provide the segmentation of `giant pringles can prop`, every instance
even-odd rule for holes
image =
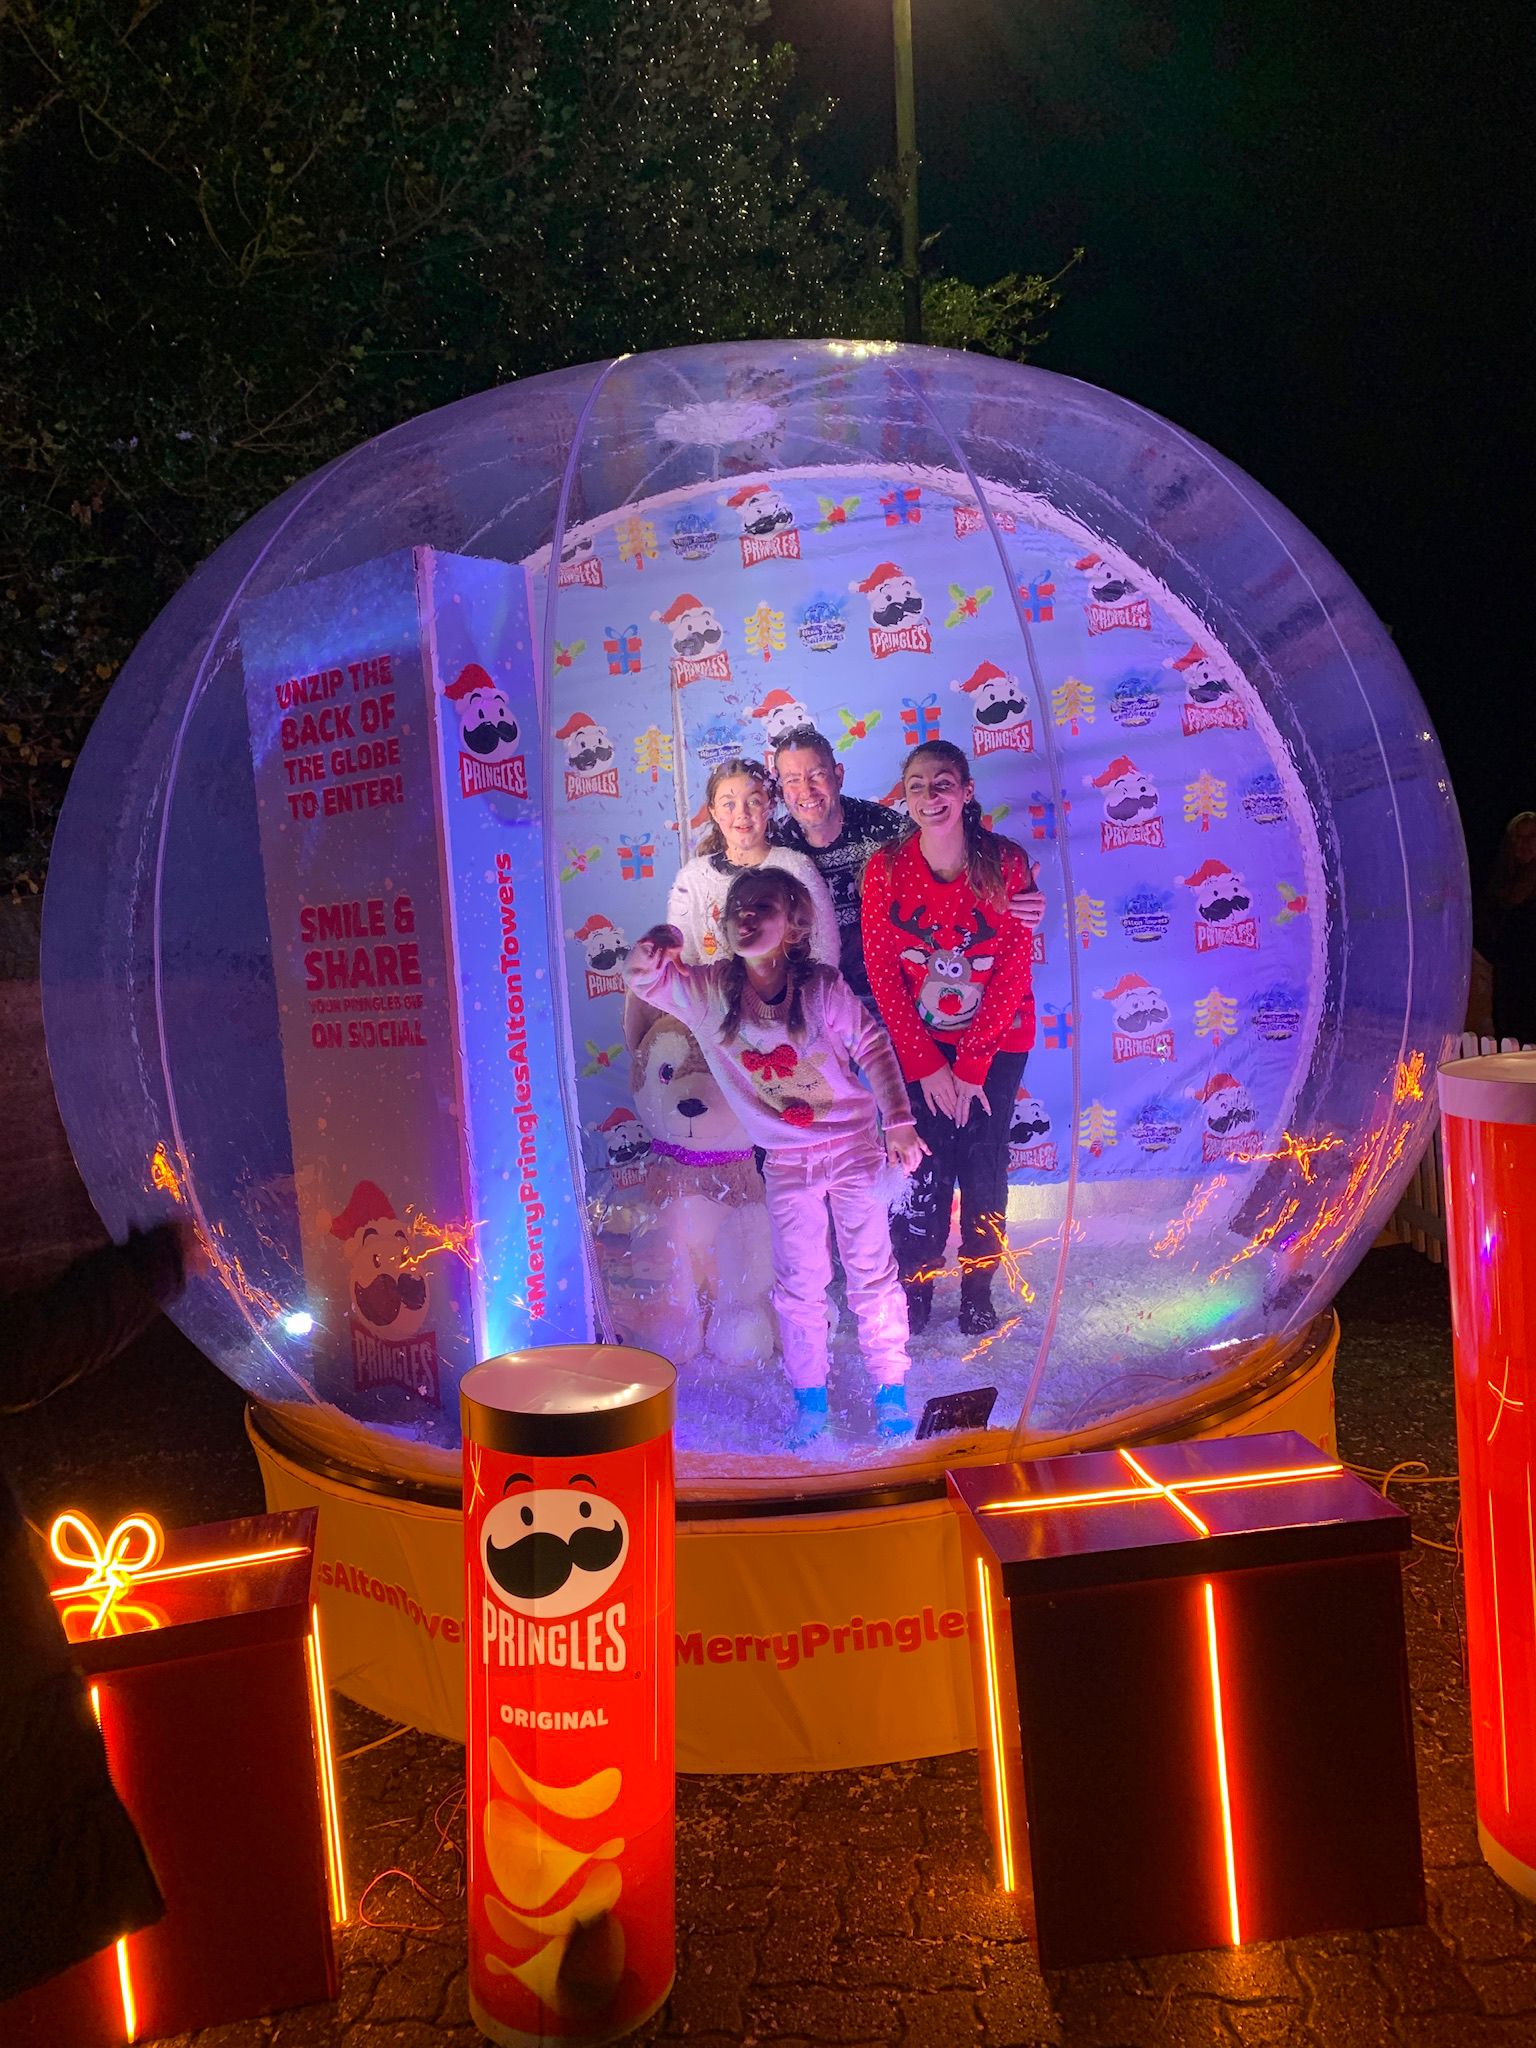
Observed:
[[[473,2021],[491,2040],[519,2048],[611,2042],[640,2024],[666,2000],[674,1976],[674,1367],[652,1354],[620,1346],[560,1346],[506,1355],[471,1368],[461,1383],[467,1576],[469,1995]]]
[[[1477,1812],[1481,1848],[1494,1870],[1528,1897],[1536,1898],[1536,1516],[1533,1453],[1536,1443],[1536,1208],[1536,1053],[1509,1053],[1458,1060],[1439,1073],[1452,1296],[1469,1672]]]

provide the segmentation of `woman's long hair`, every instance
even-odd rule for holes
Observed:
[[[775,793],[775,784],[767,767],[760,761],[738,757],[733,757],[720,762],[711,771],[706,785],[705,809],[711,813],[719,789],[725,781],[734,777],[749,777],[762,788],[769,801],[770,813]],[[698,846],[698,857],[710,857],[725,852],[726,844],[723,834],[711,815],[709,826]]]
[[[726,943],[730,946],[733,913],[745,890],[764,891],[776,897],[786,919],[786,975],[790,998],[785,1026],[792,1041],[803,1042],[807,1028],[802,992],[822,973],[811,952],[814,911],[810,893],[798,876],[774,866],[763,866],[735,876],[729,888],[721,917]],[[720,1033],[722,1043],[733,1043],[739,1033],[747,976],[746,963],[732,951],[727,961],[722,985],[727,1004]]]
[[[1028,869],[1028,858],[1018,843],[983,826],[980,802],[973,796],[965,802],[962,813],[967,881],[977,897],[994,906],[1005,906],[1009,895],[1004,868],[1005,855],[1010,851],[1018,854]],[[924,758],[952,768],[964,784],[973,782],[972,763],[964,751],[949,741],[931,740],[918,745],[906,758],[902,772],[903,785],[912,766]],[[902,838],[879,850],[877,857],[885,859],[888,871],[901,848],[921,829],[910,818]]]

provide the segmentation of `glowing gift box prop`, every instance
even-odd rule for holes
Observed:
[[[1529,1213],[1536,1166],[1536,1053],[1508,1053],[1455,1061],[1439,1073],[1452,1298],[1469,1680],[1479,1838],[1484,1855],[1502,1878],[1528,1897],[1536,1898],[1536,1516],[1533,1512],[1533,1410],[1536,1406],[1536,1222]]]
[[[1423,1920],[1424,1898],[1402,1614],[1400,1555],[1412,1541],[1407,1516],[1293,1432],[1145,1447],[950,1472],[974,1610],[972,1638],[983,1797],[1001,1887],[1015,1893],[1048,1967]]]
[[[315,1510],[307,1509],[166,1533],[139,1516],[103,1536],[82,1516],[61,1517],[54,1534],[55,1598],[99,1720],[114,1783],[144,1842],[167,1907],[163,1918],[0,2009],[0,2038],[11,2048],[111,2048],[335,1997],[332,1927],[347,1912],[324,1683],[311,1594]]]
[[[548,1346],[477,1365],[462,1381],[466,1582],[469,2007],[477,2027],[504,2048],[612,2042],[642,2024],[669,1996],[675,1970],[675,1607],[673,1453],[675,1369],[654,1354],[620,1346]]]

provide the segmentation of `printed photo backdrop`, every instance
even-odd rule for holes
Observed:
[[[1073,1178],[1074,1274],[1101,1297],[1091,1340],[1057,1361],[1037,1406],[1041,1424],[1081,1426],[1136,1377],[1164,1376],[1170,1330],[1275,1290],[1274,1263],[1248,1256],[1265,1169],[1282,1158],[1322,988],[1320,841],[1293,765],[1241,668],[1204,623],[1130,562],[1038,500],[989,496],[990,524],[963,479],[852,469],[729,481],[566,532],[553,593],[549,701],[556,755],[551,784],[589,1200],[617,1322],[705,1352],[695,1366],[697,1442],[726,1440],[749,1455],[769,1436],[785,1396],[709,1353],[707,1317],[654,1313],[646,1195],[677,1177],[655,1172],[651,1141],[691,1142],[658,1118],[655,1088],[636,1096],[621,1033],[623,955],[664,912],[669,884],[702,832],[709,769],[730,756],[765,758],[780,734],[806,723],[826,734],[845,770],[845,792],[899,807],[902,758],[924,738],[943,737],[970,752],[985,816],[1036,860],[1049,911],[1035,950],[1038,1036],[1010,1127],[1010,1265],[997,1292],[1010,1329],[1001,1343],[965,1343],[944,1306],[916,1350],[915,1397],[1028,1372]],[[844,1452],[857,1449],[860,1378],[849,1355]],[[1192,1217],[1202,1219],[1199,1270],[1183,1255]]]

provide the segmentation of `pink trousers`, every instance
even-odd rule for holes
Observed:
[[[908,1373],[908,1313],[891,1246],[889,1217],[877,1191],[884,1164],[883,1149],[872,1137],[854,1137],[767,1155],[763,1171],[770,1228],[774,1279],[772,1299],[779,1323],[783,1361],[791,1384],[798,1389],[825,1385],[829,1366],[827,1306],[832,1273],[827,1227],[829,1208],[866,1368],[875,1386],[901,1383]]]

